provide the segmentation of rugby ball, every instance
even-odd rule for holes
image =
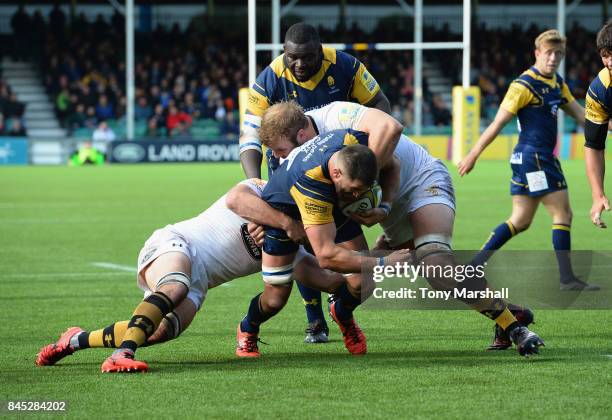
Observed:
[[[364,193],[354,201],[350,203],[342,205],[342,213],[349,217],[352,213],[360,214],[367,210],[375,208],[379,206],[381,202],[382,196],[382,190],[379,184],[376,183],[374,186]]]

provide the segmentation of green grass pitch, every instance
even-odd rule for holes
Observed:
[[[539,357],[522,360],[514,350],[498,353],[484,352],[492,334],[492,322],[470,311],[357,311],[357,316],[368,337],[368,355],[354,358],[344,350],[339,332],[333,324],[329,345],[302,344],[305,316],[296,292],[285,310],[262,328],[262,359],[238,361],[234,356],[235,328],[247,309],[249,299],[262,288],[258,274],[212,290],[192,326],[175,342],[139,350],[138,356],[150,364],[150,373],[135,375],[101,375],[99,366],[111,351],[100,349],[82,351],[49,368],[35,368],[33,359],[40,347],[56,339],[68,326],[76,325],[92,330],[129,317],[141,297],[132,273],[94,266],[95,261],[134,267],[139,248],[155,228],[196,215],[243,177],[238,164],[202,164],[196,165],[109,166],[98,168],[34,167],[0,168],[0,298],[3,303],[0,331],[1,412],[5,415],[8,400],[68,400],[68,416],[75,417],[193,418],[380,417],[523,418],[602,418],[610,416],[612,385],[612,329],[609,311],[537,311],[535,329],[548,343]],[[471,175],[459,180],[453,166],[458,204],[454,243],[456,249],[478,249],[493,227],[510,216],[509,169],[505,162],[480,162]],[[612,250],[612,230],[596,230],[589,222],[590,196],[582,162],[564,162],[574,213],[573,248]],[[550,219],[542,207],[530,230],[511,240],[506,249],[550,249]],[[379,229],[367,231],[371,244]]]

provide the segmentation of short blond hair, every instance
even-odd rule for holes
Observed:
[[[545,44],[558,44],[562,46],[565,51],[566,45],[566,37],[561,35],[559,31],[555,29],[550,29],[538,35],[538,36],[535,40],[535,48],[539,49]]]
[[[296,142],[297,133],[301,129],[306,127],[308,123],[307,118],[301,106],[294,101],[287,101],[275,104],[268,108],[263,115],[259,132],[259,137],[262,144],[269,146],[270,142],[277,138],[286,138],[293,142]]]

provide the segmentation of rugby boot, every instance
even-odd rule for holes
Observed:
[[[504,331],[499,325],[495,324],[494,329],[495,333],[493,342],[486,350],[506,350],[512,346],[512,342],[507,332]],[[534,322],[534,315],[532,311],[526,307],[510,304],[508,306],[510,311],[521,325],[527,327]]]
[[[236,356],[243,358],[248,357],[260,357],[260,353],[258,347],[258,334],[254,333],[245,332],[241,331],[240,324],[238,324],[237,331],[237,339]]]
[[[72,354],[76,351],[70,343],[71,338],[75,335],[85,331],[78,327],[71,327],[66,330],[55,343],[52,343],[42,348],[37,355],[35,363],[38,366],[50,366],[55,364],[63,358]]]
[[[118,349],[109,357],[105,360],[101,366],[101,371],[104,373],[130,373],[145,372],[148,370],[148,366],[145,362],[134,360],[134,354],[131,350],[125,349]]]
[[[312,344],[317,343],[328,343],[329,329],[327,325],[324,321],[319,319],[312,323],[309,323],[305,331],[306,335],[304,341],[306,343]]]
[[[330,315],[339,327],[342,333],[345,346],[350,353],[354,355],[364,355],[367,351],[367,347],[366,338],[362,330],[353,318],[346,321],[340,321],[336,314],[336,306],[339,301],[333,301],[330,305]]]
[[[512,341],[516,346],[519,353],[522,356],[528,357],[533,354],[539,354],[539,347],[545,346],[544,342],[538,335],[531,331],[526,327],[521,326],[513,329],[509,334]]]

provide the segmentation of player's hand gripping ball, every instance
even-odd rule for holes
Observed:
[[[366,211],[377,207],[380,205],[382,197],[382,190],[379,184],[377,182],[374,186],[365,192],[354,201],[349,203],[342,203],[342,211],[346,216],[350,216],[352,214],[361,214]]]

